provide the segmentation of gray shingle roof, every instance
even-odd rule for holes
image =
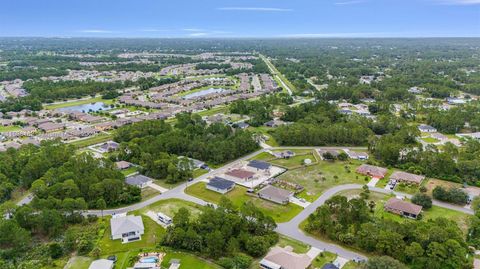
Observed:
[[[234,186],[236,184],[232,181],[228,180],[218,177],[215,177],[211,179],[210,180],[207,184],[208,185],[215,188],[222,189],[228,189]]]
[[[153,179],[150,178],[146,176],[139,174],[131,176],[130,176],[125,179],[126,184],[137,186],[141,185],[153,180]]]
[[[114,217],[110,220],[111,226],[111,234],[113,235],[126,233],[134,231],[144,230],[144,227],[142,219],[140,216],[126,215],[128,216],[124,216]]]

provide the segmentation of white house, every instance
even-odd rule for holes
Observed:
[[[126,243],[134,241],[141,240],[141,237],[144,233],[144,227],[142,219],[140,216],[128,215],[114,215],[110,221],[111,227],[111,240],[121,239],[122,243]]]

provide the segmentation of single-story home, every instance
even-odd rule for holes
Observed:
[[[306,254],[298,254],[293,252],[292,248],[288,246],[284,248],[279,247],[275,246],[267,254],[260,262],[260,267],[266,269],[304,269],[308,268],[311,264],[311,258]]]
[[[253,179],[255,173],[246,170],[240,169],[233,169],[225,173],[225,176],[228,178],[226,179],[231,178],[234,180],[245,180],[245,181]]]
[[[120,170],[124,170],[129,168],[133,165],[129,162],[125,161],[119,161],[115,163],[116,167]]]
[[[254,171],[268,171],[271,167],[272,165],[269,163],[257,160],[252,160],[247,164],[247,168]]]
[[[284,150],[286,151],[276,152],[272,152],[272,155],[277,158],[283,158],[287,159],[295,156],[295,153],[294,152],[289,150]]]
[[[88,269],[112,269],[114,266],[114,262],[110,260],[106,259],[98,259],[100,260],[96,260],[91,263]]]
[[[384,210],[392,213],[400,215],[406,217],[416,219],[421,212],[422,210],[422,206],[421,206],[408,202],[392,197],[394,198],[391,198],[386,202],[384,206]]]
[[[136,186],[140,188],[144,188],[151,184],[153,181],[153,179],[143,175],[139,174],[134,174],[136,175],[132,175],[125,178],[125,183],[129,185]]]
[[[357,168],[356,171],[358,173],[368,176],[376,178],[384,178],[388,171],[386,168],[375,166],[373,165],[363,164]]]
[[[258,196],[263,199],[271,201],[280,204],[288,204],[290,198],[293,194],[293,192],[280,188],[270,185],[268,185],[262,189],[258,192]]]
[[[111,152],[116,150],[119,149],[120,146],[121,145],[116,142],[112,141],[109,141],[104,143],[100,146],[100,150],[102,150],[104,152]]]
[[[348,156],[350,159],[359,160],[368,160],[369,158],[369,154],[365,152],[358,152],[349,150],[345,150],[345,152]]]
[[[145,234],[144,233],[144,226],[142,218],[140,216],[128,215],[113,215],[110,221],[111,227],[111,240],[121,239],[122,243],[126,243],[134,241],[141,240],[141,235]]]
[[[64,126],[63,124],[50,122],[48,122],[38,125],[38,129],[39,129],[45,132],[51,132],[63,130]]]
[[[390,180],[394,180],[398,182],[403,182],[411,184],[415,184],[419,185],[425,178],[425,176],[419,175],[414,174],[401,171],[396,171],[390,176]]]
[[[217,177],[215,177],[211,179],[210,180],[206,185],[206,188],[213,191],[223,194],[224,194],[232,190],[235,186],[235,182],[223,178]]]
[[[240,123],[236,123],[237,128],[241,129],[245,129],[249,127],[250,125],[248,123],[244,122],[238,122]]]
[[[437,129],[429,125],[424,124],[420,124],[418,127],[418,128],[421,132],[428,133],[433,133],[437,132]]]

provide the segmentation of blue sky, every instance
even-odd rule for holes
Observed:
[[[480,36],[480,0],[42,0],[41,0],[1,0],[0,5],[0,36],[45,36],[88,37],[268,37],[421,37],[444,36]]]

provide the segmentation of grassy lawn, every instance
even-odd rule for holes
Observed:
[[[198,216],[201,212],[202,206],[186,201],[179,199],[169,199],[167,200],[162,200],[141,209],[137,211],[141,214],[147,213],[148,211],[161,212],[171,217],[173,217],[179,209],[183,207],[189,210],[192,216]]]
[[[126,252],[130,250],[155,247],[165,233],[165,229],[146,216],[141,216],[144,224],[145,230],[141,240],[124,244],[121,243],[121,240],[111,240],[110,237],[111,234],[109,217],[107,223],[108,223],[107,227],[103,236],[99,241],[98,245],[101,250],[101,255],[108,255],[117,253],[122,252]]]
[[[431,143],[436,143],[440,142],[439,140],[431,137],[425,137],[421,138],[424,142]]]
[[[22,129],[20,127],[15,125],[10,125],[12,126],[0,126],[0,132],[5,132],[18,131]]]
[[[346,263],[342,269],[357,269],[361,268],[360,265],[352,261],[350,261]]]
[[[159,194],[160,194],[160,192],[152,188],[148,187],[141,189],[141,200],[144,201],[149,199]]]
[[[176,187],[182,184],[185,184],[185,182],[168,183],[167,184],[166,180],[160,180],[156,179],[158,180],[154,180],[154,183],[162,187],[169,189]]]
[[[258,160],[267,161],[275,159],[275,157],[271,154],[267,152],[261,152],[261,153],[251,158],[250,160]]]
[[[287,159],[283,158],[277,159],[270,161],[270,163],[284,167],[289,168],[296,168],[303,165],[305,159],[310,159],[312,162],[312,164],[316,163],[316,159],[312,153],[307,154],[303,155],[298,155],[291,157]]]
[[[304,243],[291,238],[281,235],[279,237],[279,243],[278,241],[277,245],[283,248],[287,246],[291,246],[292,247],[294,252],[299,254],[308,252],[308,251],[310,248],[310,246]]]
[[[71,258],[70,259],[66,265],[65,265],[64,269],[88,269],[91,263],[94,259],[89,257],[75,256]]]
[[[227,113],[229,110],[228,106],[216,106],[216,107],[206,110],[198,112],[197,114],[198,114],[201,116],[211,116],[220,113]]]
[[[397,184],[394,190],[400,192],[406,193],[409,194],[414,194],[418,192],[419,190],[419,186],[414,184],[410,184],[401,183]]]
[[[100,133],[100,134],[90,137],[86,139],[75,141],[69,144],[76,146],[78,148],[82,148],[90,146],[96,144],[108,141],[112,139],[113,137],[114,136],[110,134]]]
[[[453,182],[436,179],[428,179],[428,181],[425,185],[425,186],[427,189],[427,194],[431,195],[434,188],[438,186],[441,186],[448,189],[453,187],[460,188],[462,187],[462,184]]]
[[[47,105],[44,106],[45,109],[53,110],[55,109],[68,107],[80,105],[93,103],[98,102],[102,102],[108,105],[113,104],[115,100],[106,100],[102,99],[99,95],[99,97],[85,99],[83,100],[79,100],[63,102],[55,104]]]
[[[317,164],[297,169],[288,171],[280,176],[279,179],[296,183],[302,185],[305,189],[299,196],[309,201],[315,201],[325,190],[337,185],[345,184],[349,183],[366,184],[364,177],[355,173],[355,169],[362,163],[359,161],[355,161],[343,162],[339,161],[333,162],[321,161]]]
[[[200,177],[200,176],[205,174],[209,172],[208,170],[204,169],[195,169],[193,172],[193,178],[195,178]]]
[[[325,252],[320,253],[312,262],[312,268],[322,268],[325,264],[330,263],[332,263],[337,257],[337,255],[333,253],[325,251]]]
[[[138,172],[138,168],[134,166],[130,167],[126,169],[120,171],[126,176],[137,172]]]
[[[304,209],[295,204],[281,205],[261,199],[257,197],[247,195],[246,188],[240,186],[236,186],[233,190],[224,195],[231,200],[233,204],[239,207],[247,201],[252,201],[261,211],[270,216],[277,222],[287,222]],[[200,182],[190,186],[186,189],[186,193],[212,203],[218,204],[223,195],[205,188],[206,182]]]
[[[161,264],[163,269],[164,268],[168,268],[170,264],[168,263],[172,259],[179,259],[180,261],[180,269],[189,269],[193,268],[198,269],[218,269],[223,268],[206,260],[200,258],[191,254],[190,254],[183,252],[171,251],[167,251],[167,253],[163,260]]]

